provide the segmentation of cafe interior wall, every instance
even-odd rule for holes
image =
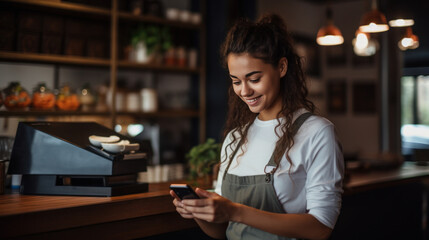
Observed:
[[[326,9],[326,4],[316,4],[308,1],[288,0],[258,0],[258,15],[269,12],[280,14],[285,19],[288,29],[292,34],[305,37],[315,43],[309,47],[317,47],[318,51],[320,72],[315,75],[307,77],[311,99],[313,100],[320,114],[334,123],[345,154],[351,155],[362,154],[376,154],[380,149],[380,129],[379,92],[374,93],[377,101],[373,103],[376,107],[376,111],[360,112],[354,111],[353,102],[353,86],[374,86],[378,90],[380,81],[379,70],[379,53],[377,53],[370,63],[365,63],[368,59],[363,59],[364,64],[357,65],[351,43],[362,16],[368,8],[366,1],[335,1],[332,6],[334,24],[341,30],[344,38],[344,43],[341,47],[316,46],[316,37],[318,29],[326,23],[325,13]],[[344,108],[333,112],[328,105],[328,87],[333,83],[343,87],[342,92],[338,93],[343,100]],[[329,58],[341,56],[341,61],[332,62]]]

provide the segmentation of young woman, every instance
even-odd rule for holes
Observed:
[[[285,26],[281,18],[276,15],[266,15],[255,23],[243,20],[237,23],[231,28],[221,49],[222,56],[232,82],[229,92],[229,110],[221,156],[221,165],[218,177],[218,183],[214,193],[197,188],[196,192],[202,199],[180,201],[172,191],[173,203],[182,217],[195,220],[206,234],[214,238],[243,239],[291,239],[295,238],[316,239],[325,239],[329,237],[338,217],[341,205],[342,181],[344,169],[342,152],[336,138],[333,124],[327,120],[314,114],[315,107],[307,98],[307,90],[299,56],[295,52]]]

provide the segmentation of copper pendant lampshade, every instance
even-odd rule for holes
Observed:
[[[368,33],[372,33],[383,32],[389,30],[389,26],[386,19],[385,15],[382,13],[377,9],[376,0],[372,0],[372,10],[368,12],[362,17],[361,22],[359,29],[360,31]]]
[[[414,24],[414,16],[412,12],[410,10],[409,4],[406,3],[406,2],[402,3],[402,4],[390,7],[388,8],[392,8],[390,11],[391,19],[390,17],[389,26],[392,27],[404,27],[413,26]]]
[[[391,20],[389,21],[389,25],[392,27],[402,27],[413,26],[414,24],[414,20],[412,19],[407,19],[399,18],[401,19],[397,19]]]
[[[319,30],[317,34],[317,40],[316,40],[319,45],[330,46],[338,45],[343,44],[344,40],[340,30],[333,24],[332,15],[331,9],[329,7],[327,10],[327,24],[321,28]]]
[[[414,34],[413,33],[411,27],[407,27],[406,30],[404,37],[398,42],[398,47],[403,51],[410,49],[415,49],[419,47],[419,41],[418,37]]]

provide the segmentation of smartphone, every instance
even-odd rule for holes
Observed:
[[[181,200],[186,199],[198,199],[200,198],[195,192],[192,188],[192,187],[187,184],[171,184],[170,187],[170,189],[174,191],[175,193]]]

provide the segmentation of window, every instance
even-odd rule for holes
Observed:
[[[420,76],[418,77],[417,78],[417,113],[418,123],[426,125],[429,125],[429,76]]]
[[[401,80],[401,126],[402,148],[402,153],[405,155],[412,155],[415,149],[429,149],[429,76],[403,76]]]
[[[416,77],[412,76],[404,76],[401,80],[401,111],[402,109],[401,125],[408,124],[420,124],[429,125],[429,76],[420,76]]]

